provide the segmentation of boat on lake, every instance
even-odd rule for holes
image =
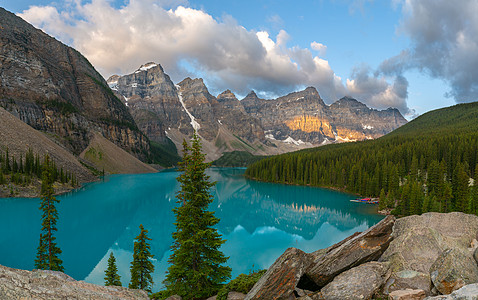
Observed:
[[[361,199],[353,199],[349,201],[354,202],[363,203],[372,204],[378,204],[379,202],[378,198],[363,198]]]

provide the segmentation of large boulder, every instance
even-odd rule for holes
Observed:
[[[373,295],[377,292],[385,282],[389,274],[388,273],[389,267],[387,263],[383,263],[372,261],[353,268],[340,274],[331,282],[321,289],[321,294],[324,299],[333,299],[354,300],[371,299]]]
[[[248,293],[245,299],[247,300],[254,299],[284,299],[295,298],[295,289],[305,270],[310,264],[312,260],[312,256],[296,248],[288,248],[272,265],[267,271]]]
[[[21,270],[0,266],[0,300],[21,299],[47,299],[52,300],[59,299],[85,299],[94,300],[113,299],[117,300],[124,299],[140,299],[149,300],[145,291],[128,289],[123,287],[111,286],[106,287],[75,280],[62,272],[44,271],[39,270],[29,271]]]
[[[320,288],[324,287],[328,283],[334,279],[334,277],[343,272],[361,264],[378,259],[387,248],[392,239],[391,235],[393,226],[396,219],[392,216],[388,216],[374,226],[363,232],[347,240],[336,247],[331,247],[324,255],[315,257],[314,260],[307,269],[305,275],[311,280]]]
[[[468,284],[478,283],[478,267],[472,255],[468,251],[464,251],[454,248],[443,251],[442,253],[433,264],[430,269],[431,280],[439,292],[443,294],[449,294]]]
[[[424,299],[427,300],[478,300],[478,283],[473,284],[467,285],[459,289],[448,295],[443,295],[432,297],[428,297]]]
[[[391,263],[391,268],[392,272],[391,277],[384,289],[384,294],[397,290],[402,290],[407,288],[424,290],[427,295],[431,295],[431,280],[429,272],[431,266],[445,249],[450,248],[458,248],[464,251],[468,251],[468,248],[472,240],[477,238],[478,228],[478,216],[456,212],[443,214],[441,213],[426,213],[420,216],[415,215],[399,219],[395,222],[392,236],[393,240],[386,251],[381,255],[380,261]]]

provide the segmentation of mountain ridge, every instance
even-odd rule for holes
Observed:
[[[141,129],[145,120],[157,128],[156,133],[143,130],[150,139],[160,136],[170,138],[179,149],[183,138],[188,139],[195,126],[202,138],[209,161],[217,159],[222,153],[232,151],[246,151],[256,155],[265,155],[278,154],[324,144],[376,138],[397,128],[407,122],[397,109],[381,111],[369,108],[357,100],[346,96],[329,105],[325,104],[316,88],[310,87],[270,100],[260,99],[253,90],[241,100],[230,90],[226,90],[215,97],[209,91],[202,78],[193,79],[188,77],[177,84],[173,83],[160,64],[152,62],[143,65],[134,72],[120,76],[115,74],[108,78],[107,82],[128,107]],[[140,111],[143,115],[149,112],[148,118],[139,118]],[[168,111],[175,111],[173,115],[165,116]],[[155,78],[164,78],[164,82],[157,82]],[[139,73],[142,80],[137,80]],[[143,90],[149,91],[146,95]]]

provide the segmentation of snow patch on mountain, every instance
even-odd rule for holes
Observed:
[[[200,128],[200,124],[196,121],[194,116],[188,111],[185,105],[182,97],[182,93],[180,90],[180,86],[176,85],[175,86],[178,92],[178,96],[183,108],[190,118],[191,122],[190,123],[197,133]]]

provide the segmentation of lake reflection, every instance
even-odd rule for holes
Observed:
[[[375,213],[377,207],[348,201],[355,196],[325,189],[264,183],[247,180],[243,177],[244,169],[228,169],[209,169],[212,180],[218,181],[213,191],[215,200],[210,207],[221,220],[217,227],[227,241],[222,249],[229,258],[228,264],[233,270],[233,277],[251,270],[267,268],[287,247],[296,247],[308,252],[329,246],[357,231],[363,231],[383,218]],[[133,240],[139,233],[138,225],[142,224],[149,232],[156,271],[153,277],[155,282],[154,291],[159,290],[166,271],[175,219],[172,210],[175,204],[175,194],[179,187],[175,179],[179,173],[170,171],[153,174],[129,175],[112,175],[103,182],[89,184],[80,190],[60,197],[57,241],[63,252],[61,257],[64,262],[65,272],[76,279],[99,284],[103,284],[109,251],[114,251],[123,285],[127,285],[130,279],[129,269],[132,258]],[[0,199],[0,264],[21,269],[32,269],[39,237],[40,223],[39,199]]]

